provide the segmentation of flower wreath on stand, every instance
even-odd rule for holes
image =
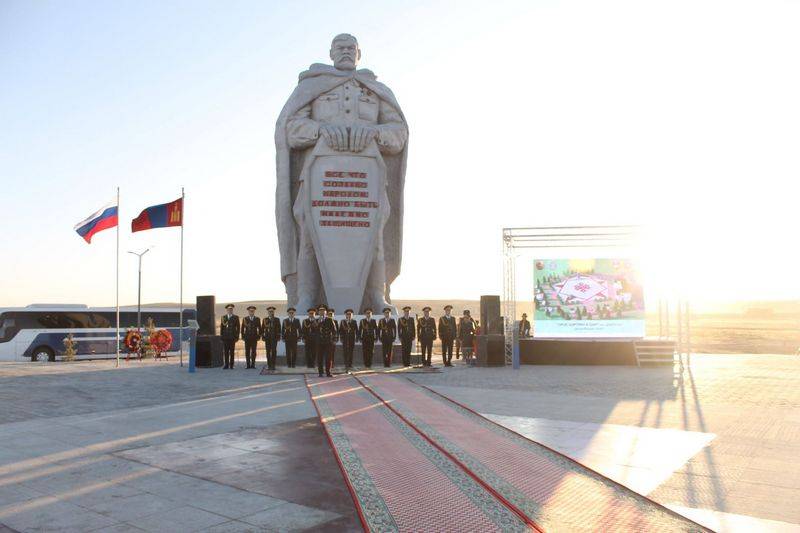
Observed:
[[[150,341],[156,352],[156,357],[161,357],[168,351],[172,344],[173,338],[170,332],[166,328],[155,332],[151,337]]]
[[[133,328],[129,328],[124,339],[124,344],[127,350],[126,360],[129,360],[132,355],[136,355],[141,360],[142,335],[139,331]]]

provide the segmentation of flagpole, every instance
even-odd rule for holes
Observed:
[[[184,189],[182,186],[181,193],[181,229],[180,258],[180,279],[179,312],[179,335],[180,357],[180,366],[183,367],[183,320],[182,316],[183,308],[183,266],[184,244],[184,230],[185,196]]]
[[[119,294],[119,235],[120,221],[121,219],[119,210],[120,198],[119,187],[117,187],[117,216],[118,218],[116,232],[116,343],[116,367],[118,368],[120,364],[120,351],[119,347],[120,327],[120,317]]]

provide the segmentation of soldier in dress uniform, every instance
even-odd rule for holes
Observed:
[[[391,308],[387,307],[383,309],[384,317],[380,320],[378,324],[380,339],[382,347],[384,367],[390,367],[391,365],[393,352],[393,344],[397,336],[397,328],[395,320],[391,316]]]
[[[268,367],[269,371],[276,371],[277,346],[281,336],[281,322],[279,318],[275,316],[275,306],[267,306],[268,316],[264,318],[262,325],[262,335],[265,342]]]
[[[349,372],[353,365],[353,355],[355,343],[358,335],[358,323],[352,318],[353,314],[352,308],[345,311],[345,318],[340,321],[339,326],[339,337],[342,343],[345,367],[345,371]]]
[[[325,373],[328,377],[332,377],[331,370],[332,368],[338,334],[338,328],[334,316],[334,309],[327,309],[327,316],[323,316],[319,325],[320,347],[318,351],[317,365],[319,376],[323,377],[323,367]]]
[[[281,328],[281,337],[285,344],[287,363],[287,368],[295,368],[296,357],[297,353],[297,344],[300,334],[302,326],[300,320],[295,317],[296,308],[292,307],[287,308],[288,317],[283,320]]]
[[[223,342],[224,352],[224,369],[232,369],[234,366],[234,357],[235,345],[240,336],[240,321],[238,316],[233,314],[234,304],[229,304],[225,306],[227,313],[221,317],[220,334]]]
[[[417,324],[417,336],[421,345],[422,359],[423,366],[431,366],[432,346],[437,334],[436,324],[436,320],[430,316],[431,307],[427,306],[423,308],[423,317],[418,319]]]
[[[251,305],[247,307],[248,315],[244,317],[241,323],[241,336],[244,341],[245,345],[246,369],[255,368],[255,363],[258,341],[261,335],[261,320],[255,314],[256,307]]]
[[[440,318],[438,328],[439,337],[442,343],[442,357],[444,366],[452,366],[451,362],[453,353],[453,344],[456,337],[456,324],[455,317],[451,316],[452,305],[447,304],[444,308],[446,314]]]
[[[374,350],[374,345],[377,335],[377,325],[375,320],[372,316],[372,308],[365,308],[365,318],[361,319],[359,326],[358,336],[362,344],[362,354],[364,366],[371,369]]]
[[[527,313],[522,313],[522,319],[519,323],[519,338],[526,338],[530,337],[531,328],[531,324],[527,319]]]
[[[413,341],[416,337],[415,318],[410,316],[411,307],[406,305],[403,309],[403,315],[398,320],[398,336],[401,342],[402,360],[404,366],[406,367],[411,366],[411,353]]]
[[[308,368],[313,368],[316,364],[319,341],[319,322],[316,316],[316,308],[308,308],[308,318],[303,320],[301,331],[301,335],[304,342],[306,362]]]

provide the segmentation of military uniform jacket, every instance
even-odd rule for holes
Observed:
[[[398,335],[401,340],[406,340],[406,341],[415,339],[416,337],[415,319],[409,316],[408,318],[403,316],[398,319]]]
[[[238,340],[240,336],[240,320],[237,315],[233,315],[229,318],[227,314],[222,317],[220,325],[220,334],[223,340]]]
[[[380,339],[382,343],[394,342],[397,336],[397,329],[395,320],[392,318],[387,318],[383,317],[385,318],[381,318],[378,324]]]
[[[301,321],[297,318],[287,318],[283,320],[281,331],[281,338],[286,342],[296,342],[300,336],[301,332]]]
[[[251,317],[248,315],[241,320],[241,337],[246,340],[257,340],[261,334],[261,320],[256,316]]]
[[[262,325],[262,331],[263,339],[267,342],[277,342],[281,336],[281,323],[279,317],[264,317]]]
[[[419,341],[433,341],[436,337],[437,331],[435,318],[431,317],[427,317],[420,317],[417,322],[417,329]]]
[[[321,342],[326,343],[335,343],[338,337],[338,329],[335,319],[327,317],[320,321],[319,329]]]
[[[530,322],[526,319],[524,319],[520,321],[519,326],[519,335],[522,337],[526,337],[530,336],[530,332],[531,328]]]
[[[360,322],[359,327],[359,331],[358,335],[362,342],[366,339],[368,341],[375,341],[377,334],[377,324],[374,318],[363,318]]]
[[[301,331],[301,335],[304,341],[307,342],[310,340],[319,340],[319,320],[315,318],[307,318],[303,320]]]
[[[343,344],[346,343],[353,345],[358,337],[358,323],[353,319],[348,320],[346,319],[341,319],[339,326],[339,337]]]
[[[456,322],[454,316],[446,317],[448,316],[442,316],[439,320],[439,338],[443,340],[451,340],[455,339],[456,333]]]

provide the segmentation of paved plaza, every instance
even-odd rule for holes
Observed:
[[[300,530],[356,531],[362,529],[353,502],[320,424],[302,374],[261,375],[255,370],[200,370],[192,375],[172,361],[123,363],[119,370],[110,362],[0,365],[0,529],[27,531],[277,531]],[[556,450],[713,529],[725,531],[800,531],[800,370],[800,358],[792,356],[696,355],[675,368],[525,366],[518,371],[508,368],[468,368],[461,365],[438,372],[401,374],[476,410],[486,416]]]

